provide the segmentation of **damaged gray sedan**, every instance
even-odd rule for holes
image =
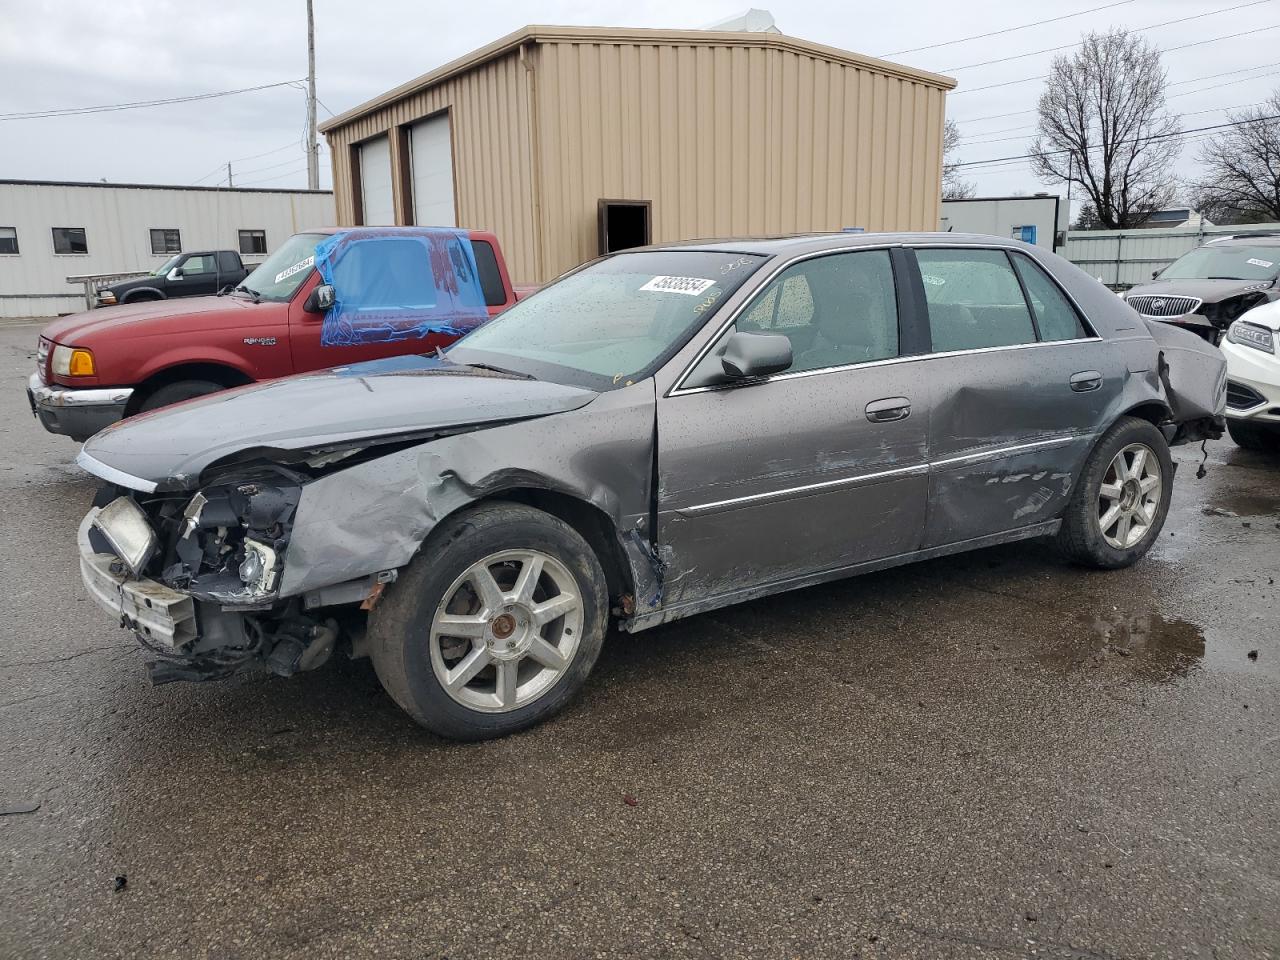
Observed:
[[[153,679],[214,679],[256,663],[283,675],[320,666],[336,650],[371,659],[388,692],[417,722],[449,738],[500,736],[551,716],[584,684],[611,623],[629,633],[722,606],[893,565],[1028,538],[1051,538],[1072,561],[1109,569],[1135,563],[1155,541],[1168,512],[1173,468],[1169,445],[1221,435],[1226,401],[1223,357],[1195,335],[1144,319],[1085,273],[1044,250],[992,237],[866,234],[683,245],[623,252],[576,270],[437,355],[377,361],[219,393],[116,424],[86,442],[78,462],[107,483],[79,530],[82,576],[91,595],[154,653]]]

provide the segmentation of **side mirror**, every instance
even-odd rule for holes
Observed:
[[[166,279],[170,281],[177,281],[183,279],[183,270],[179,267],[175,267],[166,275]]]
[[[325,313],[334,306],[336,299],[334,287],[328,284],[322,284],[314,288],[307,298],[304,304],[304,311],[311,313]]]
[[[721,359],[725,374],[734,379],[746,379],[766,376],[787,370],[794,362],[790,338],[779,334],[754,333],[739,331],[731,335]]]

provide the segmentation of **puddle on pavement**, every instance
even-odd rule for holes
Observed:
[[[1114,662],[1135,674],[1156,682],[1167,682],[1182,678],[1200,666],[1206,651],[1204,631],[1199,625],[1177,618],[1167,618],[1155,612],[1138,614],[1117,610],[1104,613],[1093,612],[1080,616],[1070,649],[1057,645],[1045,649],[1042,660],[1075,669],[1100,667],[1103,663]]]
[[[1204,509],[1205,514],[1216,514],[1224,511],[1231,515],[1242,517],[1280,517],[1280,496],[1275,496],[1250,492],[1223,491],[1213,495]]]

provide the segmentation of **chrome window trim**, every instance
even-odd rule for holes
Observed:
[[[1052,271],[1033,255],[1019,248],[996,244],[964,244],[941,242],[907,243],[907,242],[845,246],[801,254],[784,261],[768,274],[744,301],[737,306],[676,378],[675,385],[663,396],[672,397],[716,391],[834,372],[913,361],[1021,349],[1102,341],[1087,314],[1072,295],[1054,277]],[[1006,252],[1012,250],[1023,253],[1044,273],[1070,303],[1091,335],[1083,338],[1063,340],[1039,340],[1029,343],[916,354],[778,374],[747,383],[733,382],[685,388],[684,383],[733,323],[755,302],[782,271],[800,262],[832,254],[890,249],[921,249],[992,250]]]
[[[1011,455],[1038,449],[1050,449],[1068,445],[1091,435],[1083,433],[1076,433],[976,452],[915,465],[808,484],[678,508],[673,512],[683,515],[701,515],[748,504],[780,500],[813,492],[861,485],[895,477],[930,474],[936,470],[1000,459]]]
[[[154,493],[157,487],[156,483],[129,474],[98,460],[81,449],[75,460],[76,464],[86,471],[106,481],[131,489],[146,493]]]

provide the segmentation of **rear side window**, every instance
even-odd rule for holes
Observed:
[[[500,306],[508,302],[496,256],[490,243],[480,240],[472,240],[472,246],[478,277],[487,306]]]
[[[1086,338],[1089,334],[1075,310],[1060,290],[1041,268],[1023,254],[1013,253],[1012,258],[1035,313],[1041,341],[1059,341]]]
[[[957,351],[1035,343],[1037,336],[1021,287],[1005,253],[999,250],[963,249],[917,249],[917,255],[928,309],[933,351],[938,352]]]

